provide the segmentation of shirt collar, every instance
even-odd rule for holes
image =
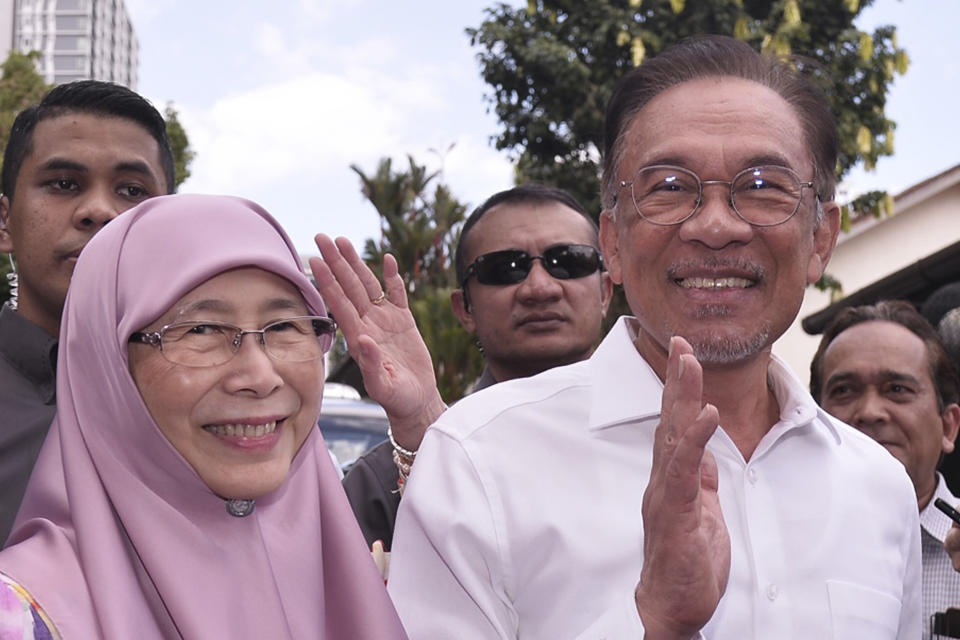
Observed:
[[[952,520],[934,506],[934,499],[939,498],[944,500],[953,506],[957,505],[958,499],[951,494],[942,475],[937,471],[937,483],[934,494],[927,506],[920,513],[921,528],[941,543],[945,541],[945,537],[952,525]]]
[[[36,385],[47,404],[54,402],[56,389],[56,371],[57,341],[58,340],[11,308],[8,304],[4,304],[0,310],[0,356],[24,377]]]
[[[590,358],[589,365],[592,377],[590,414],[588,426],[590,430],[601,429],[630,421],[640,420],[660,415],[663,383],[633,345],[633,332],[628,323],[631,317],[623,316],[615,324]]]
[[[625,315],[619,319],[592,355],[589,362],[593,381],[588,429],[597,430],[626,422],[652,418],[660,415],[663,383],[637,350],[633,343],[634,333],[629,323],[633,319]],[[768,375],[769,383],[781,407],[780,420],[771,431],[776,431],[773,441],[790,429],[816,422],[824,423],[837,443],[841,440],[837,425],[817,404],[783,361],[772,355]]]

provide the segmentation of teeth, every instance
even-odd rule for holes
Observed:
[[[751,281],[745,278],[734,277],[718,278],[706,278],[694,277],[692,278],[683,278],[678,281],[680,285],[685,288],[700,288],[707,289],[730,288],[747,288],[751,286]]]
[[[259,425],[241,424],[206,425],[204,429],[216,435],[231,437],[262,437],[275,431],[277,424],[276,420],[268,423]]]

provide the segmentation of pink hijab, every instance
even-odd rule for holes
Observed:
[[[288,478],[273,494],[257,500],[253,514],[235,518],[160,432],[142,401],[127,367],[127,338],[162,315],[179,297],[216,274],[239,266],[255,266],[280,275],[297,285],[313,314],[325,315],[324,303],[302,271],[294,247],[274,219],[259,206],[239,198],[179,194],[151,199],[117,218],[93,238],[78,261],[65,307],[59,348],[57,389],[58,411],[32,477],[8,548],[0,552],[0,570],[22,584],[47,612],[64,639],[108,638],[355,639],[387,640],[406,638],[351,512],[318,430],[312,432],[295,458]]]

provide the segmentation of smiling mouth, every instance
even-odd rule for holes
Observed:
[[[278,421],[272,421],[267,423],[254,425],[234,423],[215,425],[204,425],[203,429],[215,435],[230,437],[236,437],[257,438],[266,436],[274,432],[278,425]]]
[[[743,289],[750,288],[756,285],[755,281],[746,278],[738,277],[707,278],[703,277],[688,277],[686,278],[678,278],[673,281],[683,288],[688,289]]]

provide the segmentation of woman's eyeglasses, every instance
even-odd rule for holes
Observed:
[[[563,280],[586,277],[604,268],[601,255],[596,248],[588,245],[571,244],[553,246],[544,251],[542,256],[532,256],[525,251],[512,249],[492,252],[479,256],[468,268],[461,284],[461,289],[471,277],[475,277],[478,283],[487,285],[504,286],[522,282],[528,275],[532,268],[534,261],[539,260],[546,271],[554,278]]]
[[[331,318],[316,316],[298,316],[274,321],[257,330],[246,330],[229,323],[213,321],[180,322],[167,325],[154,332],[138,332],[131,335],[129,341],[158,347],[165,359],[172,363],[194,367],[216,366],[228,362],[239,351],[244,335],[255,334],[268,355],[277,361],[294,362],[304,362],[320,358],[329,349],[337,326]]]

